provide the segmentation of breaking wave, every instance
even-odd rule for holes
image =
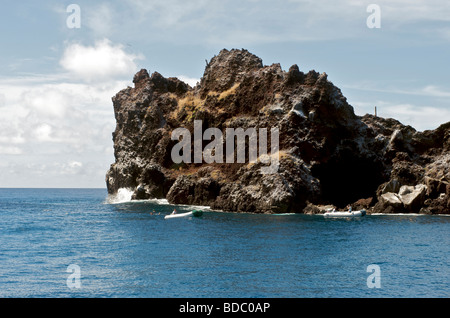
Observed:
[[[129,203],[150,202],[155,203],[159,205],[171,205],[167,199],[158,199],[136,200],[132,200],[132,196],[135,190],[128,188],[120,188],[116,194],[108,195],[105,201],[105,204],[118,204]],[[209,209],[209,206],[184,205],[181,204],[176,206],[182,206],[189,207],[195,209]]]
[[[132,194],[133,194],[133,190],[128,188],[120,188],[117,192],[116,194],[108,195],[108,196],[105,203],[110,204],[117,204],[131,202]]]

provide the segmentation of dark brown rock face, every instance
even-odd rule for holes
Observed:
[[[167,198],[170,203],[181,204],[208,205],[215,209],[240,212],[304,212],[320,211],[316,206],[334,205],[340,207],[350,204],[378,212],[399,212],[448,213],[450,174],[450,122],[432,131],[419,132],[392,119],[385,119],[368,115],[358,118],[339,89],[327,80],[327,75],[311,71],[303,74],[295,64],[287,71],[283,71],[279,64],[264,66],[261,59],[245,50],[224,50],[210,60],[199,84],[193,88],[175,78],[165,78],[156,72],[151,75],[145,70],[138,71],[133,80],[135,87],[122,90],[112,99],[117,126],[113,136],[116,162],[111,166],[106,176],[108,192],[114,194],[121,188],[131,188],[134,192],[133,199]],[[179,142],[170,138],[176,128],[186,128],[192,136],[191,149],[195,150],[194,136],[195,120],[201,121],[201,134],[209,128],[216,128],[224,134],[227,128],[255,129],[260,138],[261,129],[267,129],[269,135],[267,149],[270,155],[279,158],[277,168],[270,173],[261,173],[267,164],[261,160],[250,162],[250,153],[246,153],[244,163],[227,163],[225,159],[226,135],[222,143],[224,151],[223,161],[208,163],[204,160],[195,163],[193,151],[190,162],[174,162],[171,149]],[[275,127],[279,133],[279,150],[271,152],[270,132]],[[247,151],[251,142],[248,136],[243,145]],[[212,139],[199,142],[202,150]]]

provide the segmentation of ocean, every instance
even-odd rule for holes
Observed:
[[[372,215],[351,219],[328,219],[318,215],[268,215],[215,212],[205,208],[203,216],[165,220],[164,216],[176,208],[178,212],[190,211],[195,207],[170,205],[164,200],[129,202],[129,193],[122,191],[118,197],[109,198],[105,189],[0,189],[0,297],[7,298],[210,298],[380,298],[426,297],[445,298],[450,296],[449,240],[450,228],[450,217],[419,215]]]

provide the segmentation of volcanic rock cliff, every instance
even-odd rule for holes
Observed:
[[[133,199],[166,198],[170,203],[179,204],[208,205],[214,209],[241,212],[278,213],[283,212],[320,213],[325,205],[344,207],[350,204],[355,208],[365,208],[372,212],[403,212],[446,213],[450,212],[450,123],[442,125],[435,130],[420,132],[395,120],[366,115],[358,117],[339,89],[328,80],[326,74],[313,71],[304,74],[296,64],[284,72],[279,64],[264,66],[261,59],[246,50],[223,50],[209,61],[199,83],[193,88],[176,78],[166,78],[156,72],[151,75],[143,69],[134,76],[134,88],[128,87],[112,98],[117,126],[113,134],[115,161],[107,172],[106,181],[109,194],[115,194],[121,187],[134,190]],[[186,127],[194,136],[194,120],[202,120],[202,132],[209,128],[215,128],[225,132],[226,128],[259,129],[276,127],[279,132],[279,150],[270,154],[271,145],[266,146],[270,155],[279,158],[277,169],[271,173],[262,173],[263,161],[250,162],[248,153],[244,163],[228,163],[224,162],[175,163],[172,157],[172,148],[180,141],[171,139],[173,130]],[[201,146],[205,147],[211,141],[205,140]]]

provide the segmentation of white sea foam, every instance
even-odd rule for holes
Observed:
[[[106,203],[111,204],[118,204],[123,203],[130,202],[132,197],[133,191],[132,189],[126,188],[120,188],[117,192],[117,193],[112,195],[108,195],[107,200],[106,198]]]
[[[167,199],[158,199],[136,200],[132,200],[132,196],[134,192],[133,189],[127,188],[120,188],[117,193],[112,195],[108,195],[107,199],[105,201],[106,204],[115,204],[130,203],[149,202],[154,203],[160,205],[175,205],[169,203]],[[187,205],[179,204],[174,206],[188,207],[189,209],[208,210],[211,208],[207,206]]]
[[[170,204],[167,199],[151,199],[147,201],[158,203],[156,204],[163,205],[168,205]]]
[[[186,205],[189,207],[195,210],[210,210],[210,206],[200,206],[190,205]]]
[[[170,205],[188,208],[194,210],[208,210],[211,208],[208,206],[191,205],[181,204],[173,204],[169,203],[167,199],[149,199],[147,200],[139,200],[142,202],[150,202],[155,203],[159,205]]]

